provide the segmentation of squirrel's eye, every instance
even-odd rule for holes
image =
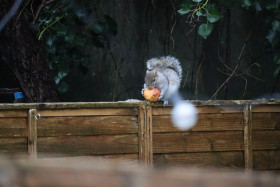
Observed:
[[[153,81],[154,82],[157,80],[154,78]]]

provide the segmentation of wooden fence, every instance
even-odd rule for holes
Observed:
[[[98,156],[115,159],[122,158],[142,163],[148,166],[162,167],[168,165],[186,164],[199,167],[213,167],[252,170],[250,169],[280,171],[280,101],[192,101],[199,113],[197,125],[189,131],[181,131],[172,126],[170,118],[171,107],[162,107],[162,104],[149,104],[145,102],[130,103],[126,102],[104,103],[53,103],[31,104],[0,104],[0,153],[16,158],[20,157],[34,159],[48,157]]]

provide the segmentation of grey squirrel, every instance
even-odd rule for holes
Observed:
[[[168,100],[175,94],[177,93],[180,86],[181,81],[182,77],[182,69],[179,61],[175,57],[169,56],[162,56],[164,57],[157,58],[153,58],[149,60],[146,62],[147,70],[146,72],[144,88],[142,90],[142,94],[143,96],[144,89],[148,87],[149,89],[156,88],[160,89],[161,93],[159,98],[158,100],[164,101],[164,106],[168,105]]]

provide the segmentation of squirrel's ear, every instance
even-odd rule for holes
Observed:
[[[149,70],[146,70],[146,74],[150,72]]]

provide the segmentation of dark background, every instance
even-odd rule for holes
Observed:
[[[34,102],[53,101],[116,101],[130,99],[143,99],[140,93],[143,86],[145,73],[145,63],[149,58],[167,55],[171,55],[179,59],[182,65],[184,74],[180,91],[185,99],[251,99],[276,97],[280,89],[279,80],[279,75],[275,61],[279,52],[277,43],[273,46],[267,38],[273,28],[272,24],[274,19],[267,10],[257,12],[252,9],[243,7],[239,4],[229,8],[219,3],[219,10],[222,15],[221,19],[215,23],[213,31],[208,38],[204,39],[197,34],[198,22],[195,27],[187,23],[188,15],[181,15],[177,12],[181,7],[180,1],[170,0],[144,0],[140,1],[112,0],[100,1],[56,2],[44,8],[41,13],[36,25],[34,40],[38,40],[37,47],[44,62],[48,64],[56,88],[43,89],[40,94],[46,95],[54,92],[50,89],[58,89],[59,99],[47,99],[41,98],[28,101]],[[19,88],[25,91],[14,70],[10,65],[13,58],[8,62],[3,57],[8,55],[7,48],[4,44],[9,37],[19,37],[14,33],[2,31],[0,35],[1,43],[0,88]],[[31,3],[24,2],[21,8],[24,12],[20,16],[32,23]],[[1,93],[0,102],[13,102],[13,95]],[[39,41],[38,36],[48,24],[61,17],[62,18],[43,32],[42,37]],[[34,90],[42,88],[36,85],[36,76],[32,87],[26,78],[28,86]],[[1,17],[10,6],[9,2],[6,8],[2,6]],[[37,71],[37,67],[35,62],[30,66],[35,67],[33,71]],[[20,46],[30,51],[31,46]],[[16,24],[14,18],[9,24]],[[29,72],[26,76],[31,76],[35,74]],[[221,89],[218,88],[228,79]],[[13,44],[11,48],[18,46],[18,44]],[[21,63],[20,59],[15,63]],[[235,73],[231,74],[235,68]]]

